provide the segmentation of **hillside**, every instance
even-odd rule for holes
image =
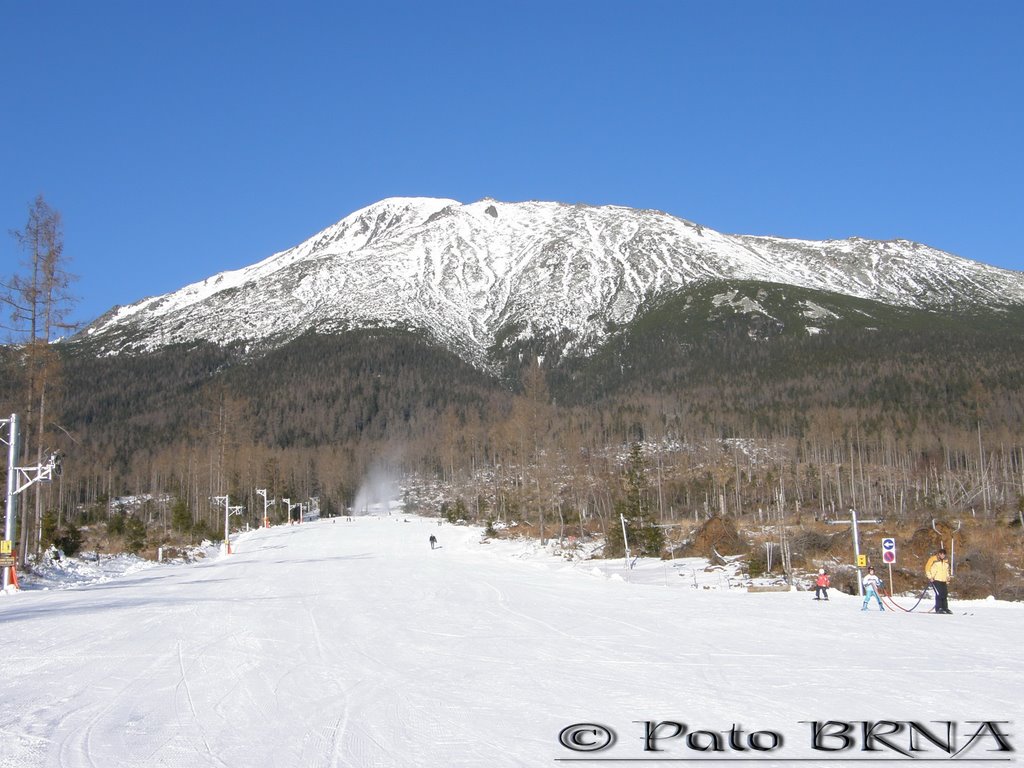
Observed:
[[[588,357],[560,356],[558,338],[495,345],[490,354],[502,372],[499,377],[475,368],[420,334],[398,329],[357,330],[331,335],[306,334],[254,357],[240,345],[225,348],[210,344],[168,346],[142,355],[103,356],[88,343],[65,346],[64,424],[87,438],[91,448],[127,471],[137,454],[158,452],[217,420],[208,414],[230,402],[236,441],[277,450],[324,448],[377,451],[401,443],[404,461],[415,467],[435,451],[437,428],[447,412],[459,424],[475,423],[489,429],[507,418],[531,360],[540,359],[547,395],[565,409],[613,413],[631,410],[630,423],[613,433],[581,435],[585,443],[622,443],[646,434],[811,436],[814,422],[838,411],[848,414],[836,426],[872,437],[890,433],[925,442],[944,432],[973,431],[979,420],[1012,433],[1024,425],[1020,393],[1024,387],[1024,309],[1014,307],[956,313],[904,308],[807,289],[748,281],[705,284],[646,303],[630,323],[607,327],[607,341]]]

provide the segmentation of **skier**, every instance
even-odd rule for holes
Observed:
[[[940,549],[928,564],[926,574],[935,593],[935,601],[934,614],[953,614],[948,605],[948,583],[951,577],[951,571],[944,549]]]
[[[826,570],[823,568],[819,570],[816,582],[815,595],[814,599],[817,600],[823,599],[828,601],[828,588],[830,585],[830,580]]]
[[[873,567],[869,567],[867,575],[865,575],[862,581],[865,591],[862,611],[867,611],[870,598],[873,596],[878,603],[880,612],[885,610],[878,592],[883,582],[875,575]]]
[[[437,538],[434,534],[430,535],[429,540],[430,546],[432,550],[436,548],[437,542]]]

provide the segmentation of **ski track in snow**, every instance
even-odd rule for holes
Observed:
[[[480,541],[480,530],[394,515],[286,526],[241,534],[232,555],[189,565],[165,565],[85,588],[0,596],[0,768],[267,767],[548,766],[573,755],[557,743],[561,728],[577,722],[607,723],[619,732],[619,741],[603,757],[643,759],[637,720],[680,720],[694,729],[776,729],[787,737],[787,758],[800,758],[802,767],[831,764],[806,746],[805,721],[816,719],[995,720],[1021,721],[1024,678],[1010,648],[1024,627],[1024,606],[990,601],[953,604],[971,617],[860,611],[860,600],[834,592],[831,603],[815,603],[806,592],[755,594],[721,588],[721,576],[700,571],[700,563],[645,561],[627,575],[620,562],[591,561],[577,565],[538,553],[534,544]],[[432,552],[426,539],[435,532],[443,545]],[[764,759],[758,765],[787,765],[786,759]],[[677,748],[664,756],[694,758]]]

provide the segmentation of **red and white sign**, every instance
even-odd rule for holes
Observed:
[[[894,538],[884,538],[882,541],[882,559],[884,563],[893,564],[896,560],[896,543]]]

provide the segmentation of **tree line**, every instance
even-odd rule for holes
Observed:
[[[26,459],[58,446],[67,451],[66,470],[57,483],[41,489],[22,529],[28,551],[44,546],[43,521],[49,511],[55,531],[119,514],[111,501],[128,496],[148,499],[135,511],[154,532],[192,530],[215,536],[223,514],[209,499],[227,495],[257,522],[264,510],[255,488],[267,488],[270,498],[319,499],[325,513],[348,512],[364,479],[376,468],[405,481],[408,507],[437,514],[441,503],[470,518],[532,525],[541,537],[603,533],[613,540],[622,517],[635,522],[637,532],[717,515],[761,523],[773,515],[822,520],[855,507],[869,514],[906,518],[953,515],[1019,520],[1024,492],[1024,316],[1019,308],[935,314],[757,284],[731,285],[771,306],[771,316],[715,309],[716,285],[654,302],[587,358],[558,354],[565,337],[503,348],[496,370],[475,369],[419,331],[368,328],[330,336],[311,333],[252,358],[238,346],[178,345],[139,355],[99,356],[86,339],[57,345],[46,343],[66,311],[69,279],[60,248],[20,238],[30,257],[7,289],[17,335],[3,350],[0,408],[27,413]],[[792,306],[811,299],[834,308],[837,319],[824,332],[811,334]],[[60,269],[29,271],[55,255]]]

